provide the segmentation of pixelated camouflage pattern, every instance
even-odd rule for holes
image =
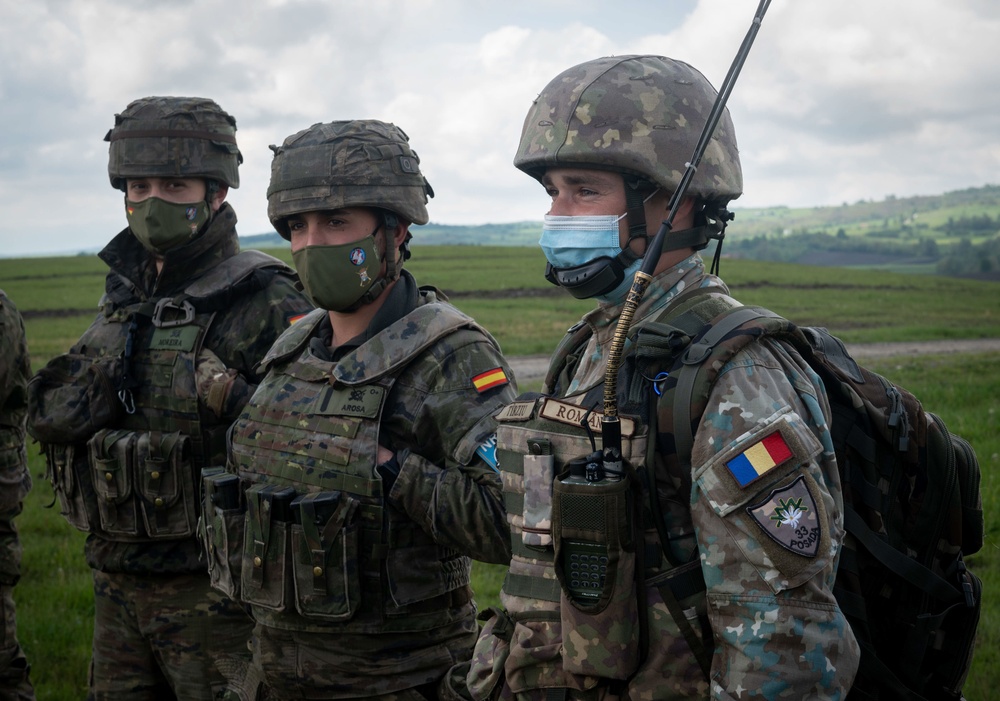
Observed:
[[[416,224],[427,224],[426,202],[433,191],[419,169],[419,157],[409,144],[408,136],[397,126],[376,120],[352,120],[316,124],[285,139],[281,147],[271,145],[274,154],[268,191],[268,216],[277,231],[287,239],[289,235],[283,220],[292,214],[349,207],[370,207],[387,209]]]
[[[627,55],[597,59],[574,66],[555,77],[536,98],[524,121],[514,165],[539,180],[547,168],[560,167],[597,168],[640,176],[671,192],[675,190],[694,151],[718,93],[700,72],[683,62],[661,56]],[[742,175],[734,128],[727,108],[721,118],[688,189],[688,194],[704,200],[724,204],[743,193]]]
[[[843,536],[841,490],[827,419],[829,409],[822,383],[797,352],[774,340],[755,341],[720,369],[695,437],[693,468],[682,475],[674,455],[663,447],[673,445],[671,408],[658,405],[658,438],[652,466],[670,554],[686,566],[670,569],[666,562],[646,566],[651,646],[644,662],[627,687],[629,698],[746,698],[750,692],[767,699],[844,698],[853,680],[860,655],[856,640],[831,591]],[[802,478],[817,507],[817,522],[824,535],[814,558],[794,553],[769,538],[744,507],[758,505],[774,490]],[[577,360],[561,373],[562,358],[554,358],[546,392],[557,386],[598,399],[603,393],[604,357],[616,327],[618,308],[600,308],[583,317],[592,334]],[[654,279],[636,313],[633,328],[636,333],[659,318],[674,297],[687,288],[708,286],[727,291],[721,281],[706,274],[697,254]],[[780,430],[796,457],[740,491],[725,466],[725,458],[750,446],[773,430]],[[711,683],[703,675],[689,645],[661,598],[663,581],[699,565],[708,590],[681,600],[698,640],[711,650]],[[619,387],[622,407],[641,407],[657,368],[643,365]],[[504,646],[487,645],[481,637],[469,677],[471,689],[489,674]],[[551,665],[550,675],[558,675],[564,660],[550,649],[539,648],[536,658]],[[705,615],[712,631],[712,642],[704,640],[698,622]],[[516,620],[523,611],[509,598],[501,599]],[[544,691],[517,692],[519,699],[544,698]],[[659,543],[659,533],[648,530],[647,543]],[[571,691],[569,698],[587,698],[587,694]],[[509,655],[522,644],[512,639]]]
[[[130,103],[123,112],[115,115],[115,123],[103,140],[110,142],[108,171],[112,187],[124,189],[125,179],[144,177],[199,177],[216,179],[233,188],[239,188],[238,166],[243,161],[235,139],[236,120],[212,100],[198,97],[157,96],[141,98]]]
[[[31,487],[25,447],[25,423],[27,411],[27,384],[31,371],[23,321],[14,303],[0,289],[0,698],[16,701],[33,701],[35,697],[29,677],[29,665],[16,637],[16,619],[13,589],[19,578],[22,549],[14,520],[21,512],[24,499]]]
[[[269,372],[233,428],[229,471],[239,474],[248,506],[242,563],[241,598],[250,604],[259,626],[256,660],[276,698],[291,698],[302,685],[327,699],[390,694],[440,679],[455,660],[468,658],[476,638],[475,609],[469,584],[470,558],[505,564],[511,555],[497,475],[474,451],[496,430],[492,415],[514,395],[510,384],[478,392],[471,379],[497,367],[513,376],[495,341],[476,323],[424,287],[417,307],[336,361],[327,360],[310,349],[326,313],[317,309],[280,338],[261,365]],[[265,487],[292,488],[296,494],[337,503],[336,509],[311,537],[304,511],[290,524],[254,505]],[[401,468],[387,499],[375,464],[379,445],[393,449]],[[289,636],[297,641],[298,665],[288,655]]]

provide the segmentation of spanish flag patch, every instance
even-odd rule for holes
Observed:
[[[726,465],[732,475],[741,487],[745,487],[775,467],[785,462],[794,455],[779,431],[775,431],[753,445],[743,452],[727,461]]]
[[[479,394],[491,388],[507,384],[509,380],[501,366],[482,373],[472,378],[472,381]]]

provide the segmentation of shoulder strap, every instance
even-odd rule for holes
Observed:
[[[568,329],[566,333],[551,356],[550,364],[543,385],[543,392],[551,394],[562,384],[567,384],[570,376],[579,358],[579,354],[585,347],[592,334],[590,325],[583,320]]]
[[[750,342],[763,336],[778,336],[795,340],[801,333],[793,323],[765,308],[745,306],[728,296],[708,288],[692,290],[679,305],[668,310],[661,322],[670,327],[679,328],[690,341],[673,365],[663,393],[672,392],[670,407],[676,455],[681,464],[690,467],[694,438],[694,427],[703,412],[712,386],[721,368]]]
[[[299,353],[312,336],[316,327],[328,313],[323,309],[314,309],[289,327],[277,338],[271,347],[255,368],[256,373],[263,376],[272,365]]]
[[[376,357],[366,355],[363,362],[352,362],[352,358],[360,349],[350,352],[338,362],[333,372],[336,380],[347,385],[364,383],[384,374],[397,371],[443,338],[463,328],[477,331],[495,344],[491,336],[471,318],[450,304],[443,302],[432,302],[421,305],[376,335],[392,342],[383,342],[382,354]],[[420,334],[411,334],[414,326],[422,330]],[[407,342],[401,342],[401,338],[408,338]]]

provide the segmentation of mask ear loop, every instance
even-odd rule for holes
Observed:
[[[381,222],[371,234],[376,237],[380,228],[383,232],[384,242],[383,255],[386,265],[386,271],[385,275],[376,280],[359,300],[356,306],[352,306],[352,310],[362,305],[371,303],[380,296],[387,286],[401,276],[402,262],[397,265],[395,252],[399,249],[390,247],[390,241],[399,223],[399,219],[394,213],[383,210],[380,215]]]

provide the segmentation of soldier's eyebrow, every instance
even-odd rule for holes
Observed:
[[[611,185],[614,179],[612,174],[596,171],[589,171],[585,172],[579,172],[563,173],[560,177],[561,181],[568,185],[599,185],[607,187]],[[542,184],[546,186],[550,186],[554,185],[552,178],[549,174],[545,174],[542,178]]]

